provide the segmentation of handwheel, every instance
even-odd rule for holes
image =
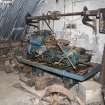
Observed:
[[[57,85],[51,85],[53,86],[49,86],[46,90],[46,93],[45,94],[42,98],[39,103],[39,105],[79,105],[77,101],[73,99],[73,96],[71,96],[70,91],[65,88],[63,87],[65,86]]]

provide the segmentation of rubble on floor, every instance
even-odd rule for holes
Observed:
[[[1,102],[3,103],[1,105],[42,105],[83,105],[103,105],[101,85],[99,83],[92,80],[90,80],[83,82],[79,83],[75,81],[68,79],[56,76],[52,76],[52,75],[46,73],[42,73],[41,71],[34,68],[34,70],[33,71],[33,67],[18,63],[15,58],[11,58],[1,62],[2,66],[3,64],[2,71],[0,71],[0,76],[1,80],[4,79],[1,84],[0,86],[0,90],[3,91],[8,88],[8,91],[12,92],[10,94],[11,97],[8,97],[9,93]],[[0,97],[1,99],[6,96],[4,96],[2,98],[2,94],[7,93],[3,92],[5,93],[1,93]],[[12,98],[11,100],[12,97],[14,100],[15,101],[11,102]],[[10,103],[6,102],[10,100]],[[7,84],[3,82],[5,82],[6,80]],[[4,84],[4,86],[1,85]],[[88,85],[89,83],[89,87]],[[10,91],[9,89],[10,87]]]
[[[50,79],[48,79],[49,75],[47,75],[42,78],[37,78],[40,82],[39,83],[41,84],[42,81],[42,85],[40,85],[39,86],[37,91],[35,88],[35,84],[32,86],[26,84],[28,83],[23,82],[20,80],[18,79],[20,78],[19,75],[21,74],[22,77],[25,77],[26,81],[28,80],[28,77],[24,75],[25,73],[16,74],[18,73],[14,72],[7,74],[3,71],[0,71],[0,78],[2,78],[0,81],[2,81],[0,87],[1,92],[0,99],[2,99],[3,98],[3,100],[2,100],[0,105],[5,105],[3,104],[9,105],[39,105],[41,104],[46,105],[50,103],[52,105],[61,105],[59,104],[68,105],[90,105],[94,103],[94,105],[103,105],[102,103],[101,90],[101,85],[98,83],[92,80],[90,80],[80,83],[76,85],[75,85],[70,89],[65,88],[61,81],[61,84],[57,84],[60,80],[58,78],[56,83],[56,85],[53,81],[53,84],[47,85],[49,84],[45,85],[49,81],[54,79],[56,80],[55,78],[51,76]],[[6,89],[8,88],[7,92],[8,91],[10,91],[10,95],[9,93],[7,96],[5,96],[6,92],[5,89]],[[12,104],[12,102],[8,103],[7,100],[11,100],[14,99],[14,103]],[[43,87],[43,83],[44,81],[44,85]],[[34,81],[35,79],[35,78],[33,79]],[[9,85],[8,86],[8,87],[5,86]],[[4,95],[4,96],[1,95],[5,94]],[[7,97],[5,98],[2,97]],[[88,85],[89,83],[89,87]],[[9,94],[9,98],[8,96]],[[96,104],[95,103],[96,101]]]

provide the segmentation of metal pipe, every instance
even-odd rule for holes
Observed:
[[[55,14],[51,15],[45,15],[39,16],[27,17],[27,19],[33,20],[37,19],[42,20],[51,19],[49,18],[56,17],[67,16],[80,15],[84,12],[77,12],[75,13],[71,13],[61,14],[57,14],[53,15]]]
[[[25,59],[21,57],[16,57],[18,62],[31,66],[36,67],[34,68],[38,68],[43,71],[49,73],[54,74],[60,76],[62,76],[66,78],[73,79],[79,81],[84,81],[90,78],[98,72],[100,71],[101,65],[97,64],[97,66],[90,70],[89,71],[87,74],[83,75],[78,74],[73,72],[69,72],[65,70],[58,69],[46,66],[47,65],[43,65],[39,63],[30,61],[30,60]]]
[[[46,15],[39,16],[27,17],[27,19],[32,20],[38,20],[36,19],[40,20],[53,19],[54,19],[54,16],[56,18],[57,17],[72,16],[80,16],[78,15],[83,16],[85,15],[90,16],[97,16],[98,12],[103,9],[105,9],[105,8],[100,8],[96,10],[89,10],[85,12],[81,11],[83,12],[79,12],[67,13],[63,14],[65,13],[58,13],[54,14]],[[55,19],[55,20],[56,20],[57,19]]]

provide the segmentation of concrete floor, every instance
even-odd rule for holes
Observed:
[[[33,105],[31,103],[31,99],[34,97],[32,95],[26,92],[21,90],[21,89],[15,87],[15,85],[20,83],[18,75],[15,73],[10,73],[8,74],[3,71],[0,71],[0,105]]]
[[[33,88],[27,86],[19,80],[19,75],[14,72],[12,73],[8,73],[8,75],[5,71],[1,71],[1,68],[0,70],[0,105],[37,105],[39,99],[33,95],[29,93],[28,92],[23,90],[20,87],[19,89],[19,84],[23,85],[26,88],[24,89],[30,90],[30,92],[38,95],[39,96],[43,96],[45,91],[45,90],[40,91],[36,91],[34,86]],[[71,95],[77,96],[77,92],[76,92],[77,90],[74,85],[74,88],[73,88],[69,91],[73,94]],[[74,104],[72,105],[78,105],[76,104],[78,103]]]
[[[19,84],[25,84],[20,81],[19,80],[19,75],[15,73],[7,73],[4,71],[0,71],[0,105],[37,105],[38,102],[38,98],[37,98],[31,94],[25,91],[20,88],[15,88],[18,87]],[[43,96],[45,91],[45,90],[40,91],[36,91],[34,86],[33,88],[27,86],[25,86],[28,88],[30,89],[28,90],[32,90],[30,92],[37,94],[39,96]],[[76,105],[78,104],[74,104],[72,105]]]

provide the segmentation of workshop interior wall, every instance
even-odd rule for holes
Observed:
[[[33,15],[42,15],[43,13],[45,14],[49,11],[59,11],[64,13],[65,10],[65,13],[70,12],[75,12],[82,11],[84,6],[87,6],[90,10],[93,9],[104,8],[105,6],[105,0],[15,0],[14,1],[12,5],[4,5],[0,4],[0,40],[20,40],[20,38],[24,29],[25,23],[25,16],[27,13],[28,12]],[[93,50],[95,54],[95,59],[92,60],[101,62],[101,58],[103,53],[103,48],[105,41],[105,35],[103,34],[99,34],[98,30],[96,35],[95,35],[90,27],[88,27],[82,24],[82,17],[80,16],[76,16],[78,17],[64,17],[59,20],[61,21],[59,21],[54,22],[54,26],[52,21],[51,23],[51,26],[57,34],[56,37],[58,38],[62,38],[70,40],[72,45],[75,46],[73,45],[84,47],[90,50]],[[65,27],[69,24],[75,24],[77,28],[73,29],[68,29]],[[46,28],[46,26],[43,26],[43,23],[41,26],[42,30],[44,28]],[[97,27],[98,25],[98,20],[97,22]],[[65,3],[63,2],[65,1]]]

